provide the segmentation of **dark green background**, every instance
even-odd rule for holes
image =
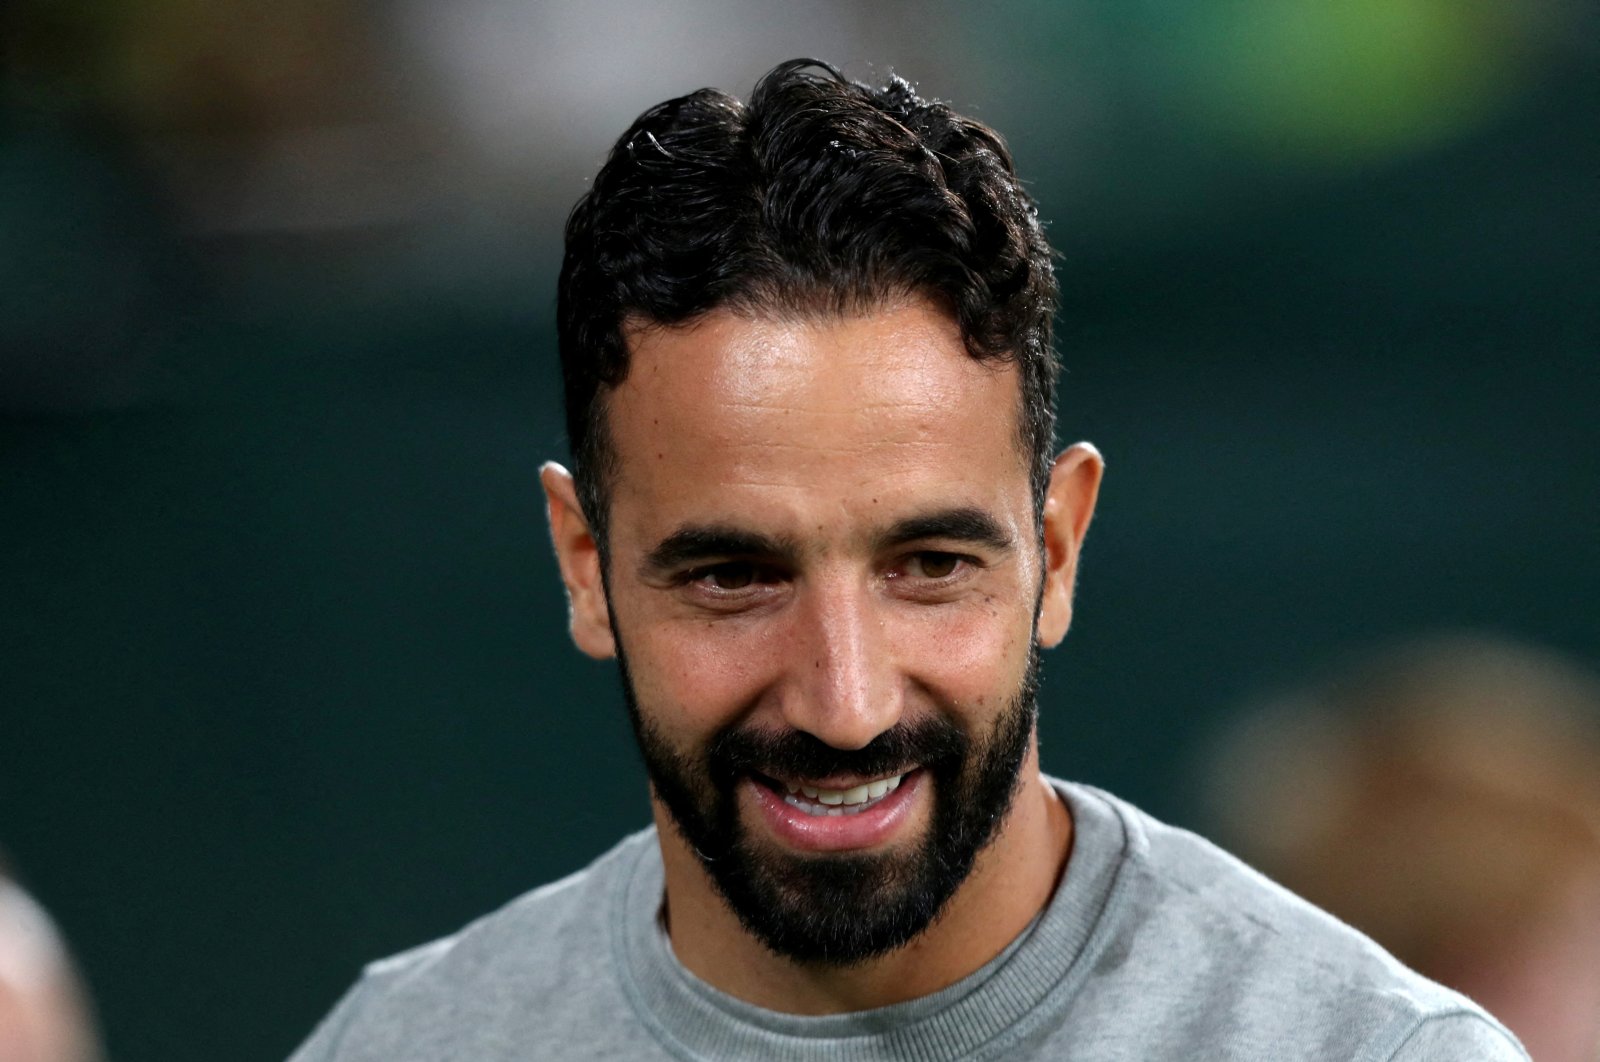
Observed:
[[[612,673],[571,650],[535,483],[539,461],[563,454],[551,322],[555,224],[495,251],[494,284],[460,282],[404,228],[331,244],[307,237],[201,249],[183,234],[116,132],[14,96],[0,159],[0,672],[0,844],[67,933],[95,994],[114,1058],[170,1061],[282,1058],[368,960],[442,934],[535,884],[575,869],[646,819],[645,793]],[[1483,627],[1600,661],[1597,460],[1599,449],[1600,76],[1592,53],[1548,45],[1471,120],[1375,145],[1339,132],[1297,147],[1281,130],[1178,109],[1184,61],[1151,59],[1172,41],[1203,55],[1209,30],[1164,23],[1158,5],[1085,7],[1093,35],[1031,3],[964,27],[991,90],[957,101],[1007,132],[1062,251],[1062,438],[1096,441],[1110,464],[1067,644],[1047,657],[1042,732],[1047,769],[1114,788],[1172,821],[1199,826],[1191,772],[1196,751],[1242,699],[1350,650],[1428,628]],[[1090,132],[1069,116],[1088,81],[1101,104]]]

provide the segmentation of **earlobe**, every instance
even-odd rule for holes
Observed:
[[[573,640],[581,651],[597,660],[615,656],[616,647],[610,621],[598,547],[577,498],[573,476],[556,462],[547,462],[541,467],[540,478],[546,497],[552,539],[569,604],[569,624]]]
[[[1052,648],[1064,638],[1070,625],[1077,564],[1083,541],[1093,514],[1104,467],[1100,453],[1090,443],[1080,442],[1063,451],[1054,462],[1043,513],[1044,574],[1036,638],[1042,648]]]

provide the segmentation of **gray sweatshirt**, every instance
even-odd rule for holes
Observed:
[[[1528,1059],[1511,1035],[1470,1001],[1407,970],[1370,940],[1275,885],[1193,834],[1157,822],[1121,800],[1085,786],[1056,782],[1075,819],[1074,847],[1060,888],[1040,916],[999,956],[960,982],[929,996],[880,1009],[823,1017],[794,1016],[743,1004],[696,978],[677,963],[660,923],[664,881],[654,831],[632,835],[582,872],[526,895],[449,938],[374,964],[290,1062],[507,1062],[534,1059],[952,1060],[1037,1058],[1096,1062],[1362,1060],[1403,1062]]]

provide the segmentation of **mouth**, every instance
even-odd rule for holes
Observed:
[[[758,775],[757,780],[776,793],[787,804],[809,815],[837,817],[858,814],[875,806],[896,790],[910,771],[848,786],[831,786],[815,785],[805,781],[783,780]]]
[[[823,779],[782,779],[754,773],[747,775],[747,786],[761,817],[778,840],[796,849],[816,851],[860,850],[889,843],[912,828],[908,824],[925,816],[919,810],[926,770],[920,766],[907,769],[898,774],[871,778],[837,776]]]

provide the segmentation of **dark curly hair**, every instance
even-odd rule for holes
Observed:
[[[925,101],[899,76],[880,89],[849,80],[828,63],[801,58],[782,63],[759,81],[748,104],[710,88],[652,106],[625,132],[569,218],[558,296],[558,333],[569,438],[579,499],[600,548],[605,551],[609,485],[617,468],[605,421],[605,391],[622,383],[630,365],[624,330],[629,323],[680,324],[716,308],[798,314],[855,312],[909,293],[929,297],[950,310],[974,359],[1018,364],[1021,380],[1020,445],[1029,456],[1035,504],[1041,507],[1054,445],[1056,365],[1050,338],[1057,293],[1050,254],[1033,200],[1022,187],[1000,135],[938,102]]]

